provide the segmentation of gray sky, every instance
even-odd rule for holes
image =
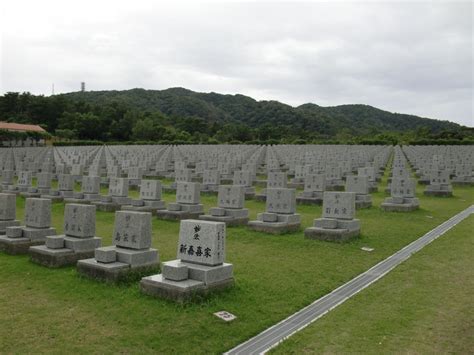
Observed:
[[[128,89],[132,88],[161,89],[178,86],[201,92],[240,93],[259,99],[275,99],[295,106],[308,102],[326,106],[353,103],[369,104],[387,110],[452,121],[473,126],[473,8],[472,2],[268,2],[185,2],[80,0],[57,1],[45,0],[1,1],[0,33],[0,93],[11,91],[29,91],[35,94],[50,95],[53,82],[57,93],[79,90],[80,82],[85,80],[88,90]]]

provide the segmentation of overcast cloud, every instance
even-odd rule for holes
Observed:
[[[275,99],[295,106],[308,102],[329,106],[351,103],[367,104],[394,112],[399,112],[452,121],[473,126],[473,2],[348,2],[327,3],[265,2],[163,3],[156,1],[88,1],[31,1],[1,1],[0,36],[0,92],[21,91],[50,95],[53,82],[57,93],[79,90],[80,82],[85,81],[88,90],[128,89],[138,87],[149,89],[164,89],[178,86],[201,92],[240,93],[259,99]]]

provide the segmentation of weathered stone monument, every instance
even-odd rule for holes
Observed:
[[[237,185],[220,185],[218,193],[218,207],[214,207],[210,209],[209,214],[199,216],[199,219],[204,220],[222,222],[226,223],[227,226],[244,225],[248,223],[249,217],[249,213],[248,209],[244,208],[245,194],[245,187]]]
[[[39,245],[44,244],[47,236],[56,235],[56,229],[51,227],[51,200],[38,198],[27,198],[25,204],[25,226],[14,226],[6,227],[6,231],[4,236],[0,236],[0,250],[2,250],[9,254],[27,254],[30,246]]]
[[[323,217],[314,220],[313,227],[306,228],[304,233],[306,238],[326,241],[343,242],[360,235],[360,221],[355,218],[355,193],[349,192],[325,192],[323,200]]]
[[[103,247],[95,249],[95,257],[78,261],[77,266],[78,272],[89,277],[106,281],[117,282],[135,276],[146,274],[155,271],[158,265],[158,250],[151,248],[152,230],[151,213],[128,211],[117,211],[115,214],[115,221],[113,235],[113,246]]]
[[[233,270],[233,265],[225,263],[226,223],[196,220],[181,220],[177,255],[178,259],[162,263],[162,273],[142,278],[140,285],[141,291],[152,296],[165,298],[180,302],[190,299],[196,295],[204,295],[212,291],[226,288],[234,285]]]
[[[73,197],[64,199],[65,203],[75,203],[90,204],[91,202],[100,200],[100,186],[101,178],[98,176],[83,176],[81,184],[81,192],[73,193]]]
[[[446,170],[432,170],[430,174],[430,183],[426,187],[424,194],[428,196],[433,196],[452,197],[452,187],[450,181],[449,172]]]
[[[252,185],[253,181],[251,172],[249,171],[234,171],[233,184],[233,185],[240,186],[244,186],[245,188],[245,197],[246,199],[250,199],[254,198],[255,194],[255,189]]]
[[[131,199],[128,197],[129,187],[129,183],[127,178],[121,178],[111,177],[109,180],[109,188],[108,195],[101,196],[100,201],[93,201],[92,204],[96,206],[98,211],[113,212],[120,209],[122,205],[127,205],[131,203]]]
[[[203,206],[200,202],[200,184],[191,182],[182,182],[177,184],[176,203],[169,203],[167,210],[158,210],[156,213],[157,217],[161,219],[171,220],[194,219],[199,218],[200,215],[204,214],[204,210]]]
[[[161,182],[158,180],[142,180],[140,188],[140,199],[131,199],[131,204],[122,206],[122,210],[128,210],[142,212],[149,212],[156,215],[157,210],[161,210],[166,208],[165,202],[161,200],[162,188]]]
[[[325,174],[309,174],[304,177],[304,191],[297,196],[296,200],[298,204],[317,205],[321,205],[323,200],[323,194],[325,190],[326,186],[326,178]]]
[[[295,189],[289,188],[278,188],[276,189],[267,189],[266,212],[257,214],[257,220],[248,222],[249,227],[254,230],[275,234],[280,234],[295,231],[300,228],[300,215],[296,213],[296,200]]]
[[[35,263],[49,267],[58,267],[70,265],[75,265],[78,260],[94,257],[94,250],[101,246],[101,239],[95,236],[96,216],[96,207],[92,205],[76,204],[68,204],[65,206],[64,219],[64,235],[52,236],[47,236],[44,245],[32,246],[29,250],[30,258]]]
[[[372,198],[369,192],[370,185],[368,176],[364,175],[360,175],[356,176],[352,175],[346,176],[346,192],[352,192],[356,194],[355,201],[356,209],[370,208],[372,205]]]
[[[20,225],[20,221],[16,220],[16,195],[14,194],[0,193],[0,235],[5,235],[7,227],[18,226]]]
[[[255,195],[255,200],[265,202],[267,197],[266,193],[266,188],[280,188],[287,188],[288,183],[287,172],[272,171],[267,174],[268,175],[266,183],[266,187],[265,189],[263,189],[260,193]]]
[[[419,208],[419,200],[415,197],[416,185],[415,180],[408,177],[404,178],[400,178],[392,178],[391,187],[391,197],[385,199],[385,201],[381,204],[381,208],[385,211],[406,212],[415,210]]]

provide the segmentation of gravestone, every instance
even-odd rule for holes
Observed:
[[[199,218],[200,215],[204,214],[203,206],[200,202],[200,184],[191,182],[183,182],[177,183],[176,198],[176,203],[168,203],[168,208],[163,210],[159,210],[155,213],[159,219],[172,220],[193,219]]]
[[[300,215],[296,213],[296,196],[295,189],[287,188],[271,188],[267,189],[266,212],[257,214],[257,220],[251,221],[248,224],[251,229],[268,233],[276,234],[280,234],[295,231],[300,228]]]
[[[267,189],[268,188],[287,188],[288,184],[287,172],[272,171],[268,173],[266,184]],[[262,202],[266,201],[266,188],[261,191],[261,193],[255,195],[255,200],[258,201],[262,201]]]
[[[110,212],[114,212],[119,209],[124,205],[128,205],[131,203],[131,199],[128,196],[129,190],[129,186],[128,179],[124,178],[117,178],[113,177],[109,179],[109,193],[105,196],[101,196],[100,201],[93,201],[92,204],[96,206],[98,211]]]
[[[51,227],[51,200],[38,198],[28,198],[25,202],[25,226],[14,226],[6,227],[5,234],[4,236],[0,236],[0,250],[2,250],[9,254],[27,254],[30,246],[44,244],[47,236],[56,235],[56,229]]]
[[[227,226],[244,225],[248,223],[249,217],[249,213],[248,209],[244,208],[245,194],[245,187],[237,185],[220,185],[218,193],[218,206],[210,209],[209,214],[199,216],[199,219],[226,223]]]
[[[343,242],[353,238],[359,236],[360,232],[360,221],[355,218],[355,193],[349,192],[325,192],[323,202],[323,214],[322,218],[315,219],[312,227],[305,229],[305,238],[322,240],[326,241]]]
[[[20,222],[16,218],[16,195],[14,194],[0,193],[0,235],[5,235],[7,227],[15,226],[19,226]]]
[[[220,184],[220,174],[218,170],[211,169],[207,169],[203,171],[202,192],[204,193],[211,194],[215,194],[218,190],[218,188]]]
[[[142,212],[148,212],[156,215],[157,210],[161,210],[166,208],[165,202],[161,200],[162,187],[160,180],[142,180],[140,188],[140,199],[131,199],[131,204],[122,206],[122,210],[126,210]]]
[[[64,235],[50,236],[46,237],[45,245],[32,246],[29,250],[30,257],[33,262],[49,267],[60,267],[70,265],[75,265],[78,260],[90,258],[94,256],[94,250],[101,246],[101,239],[95,236],[96,218],[96,207],[92,205],[74,204],[66,204],[64,215]]]
[[[355,205],[356,203],[356,209],[368,208],[372,206],[372,199],[369,193],[369,188],[370,188],[368,176],[363,175],[353,176],[355,175],[350,175],[346,177],[346,192],[352,192],[356,194]]]
[[[416,183],[414,179],[408,178],[401,178],[397,177],[392,179],[391,188],[391,197],[385,199],[381,206],[382,210],[387,211],[404,212],[411,211],[415,210],[419,208],[419,200],[415,196],[416,187]]]
[[[424,194],[428,196],[433,196],[452,197],[452,187],[450,183],[450,178],[448,170],[432,170],[430,174],[430,181],[429,185],[425,188]]]
[[[128,211],[117,211],[115,214],[115,219],[113,235],[113,246],[103,247],[95,249],[95,257],[78,261],[77,266],[78,272],[89,277],[101,280],[108,281],[117,282],[128,278],[150,273],[156,270],[158,266],[158,250],[151,248],[152,232],[151,213]]]
[[[244,186],[245,188],[245,198],[248,199],[252,199],[255,195],[255,189],[252,185],[253,181],[252,175],[250,171],[234,171],[233,184],[233,185],[240,186]]]
[[[323,194],[325,190],[326,186],[326,178],[325,174],[317,173],[319,174],[309,174],[304,177],[304,191],[297,196],[297,203],[307,205],[318,205],[322,204],[323,198]]]
[[[92,202],[101,200],[99,195],[101,178],[97,176],[83,176],[81,183],[81,192],[77,192],[73,193],[73,198],[66,198],[63,200],[67,203],[71,203],[75,204],[76,203],[89,204]]]
[[[177,250],[177,259],[162,263],[162,273],[142,278],[140,285],[141,291],[148,295],[170,299],[179,303],[198,295],[205,295],[210,292],[230,287],[234,284],[233,271],[233,265],[225,262],[226,250],[225,246],[226,240],[226,227],[224,223],[218,222],[195,220],[181,220]]]

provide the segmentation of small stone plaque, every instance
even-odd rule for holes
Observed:
[[[226,311],[220,311],[213,314],[215,315],[215,316],[227,322],[229,322],[235,320],[237,317],[234,315]]]

